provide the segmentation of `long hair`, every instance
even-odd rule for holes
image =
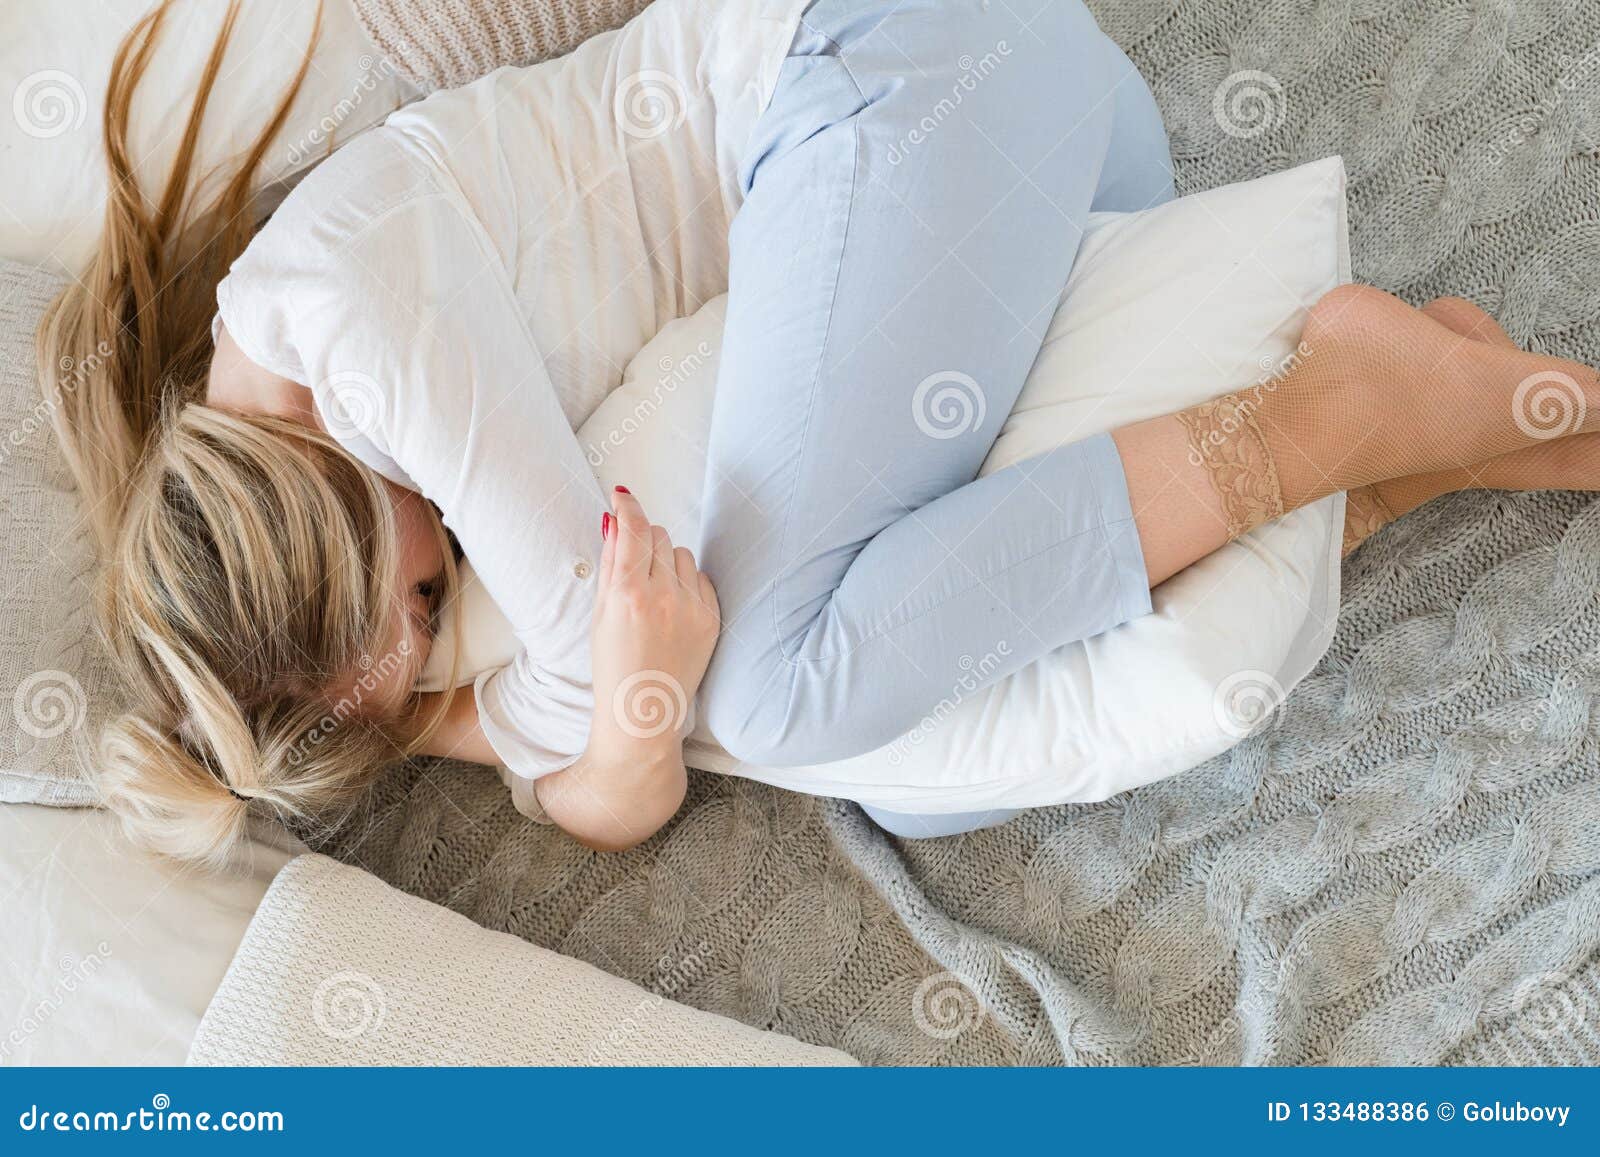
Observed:
[[[54,301],[37,331],[37,359],[60,444],[75,478],[104,564],[96,606],[101,632],[120,674],[129,710],[106,726],[90,771],[106,804],[141,845],[178,858],[220,864],[245,828],[253,804],[287,818],[333,823],[385,764],[414,751],[443,715],[417,720],[413,703],[383,712],[339,694],[397,657],[380,655],[400,623],[399,556],[393,504],[381,480],[324,433],[287,420],[226,412],[204,405],[216,287],[257,230],[257,181],[265,153],[285,122],[312,60],[322,19],[265,127],[241,157],[213,172],[200,172],[197,158],[202,122],[240,11],[232,0],[201,76],[171,169],[153,200],[140,188],[129,144],[130,109],[173,2],[165,0],[130,30],[114,57],[102,124],[109,185],[103,240],[88,272]],[[447,548],[446,595],[456,584]]]

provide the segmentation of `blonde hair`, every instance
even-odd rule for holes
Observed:
[[[245,829],[253,802],[285,818],[328,823],[356,800],[380,767],[415,750],[442,718],[443,706],[423,721],[408,707],[377,714],[361,707],[359,687],[400,622],[399,555],[394,506],[382,481],[324,433],[288,420],[220,411],[203,405],[216,286],[256,230],[255,185],[264,154],[285,120],[312,59],[317,33],[263,131],[202,205],[199,189],[219,175],[196,172],[199,129],[240,9],[232,0],[205,66],[170,173],[153,204],[138,187],[128,142],[129,109],[173,1],[166,0],[130,30],[113,60],[103,124],[109,183],[104,238],[88,273],[53,302],[36,336],[40,374],[50,383],[63,365],[74,370],[48,397],[63,452],[78,483],[105,563],[97,605],[100,628],[122,678],[129,710],[106,725],[92,771],[104,801],[139,844],[180,859],[220,865]],[[446,595],[456,584],[443,527],[434,520],[446,560]],[[336,703],[333,688],[355,679],[358,692]]]

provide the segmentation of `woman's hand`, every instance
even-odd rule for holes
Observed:
[[[665,528],[651,525],[639,501],[623,488],[611,494],[615,516],[602,527],[605,536],[591,640],[595,712],[588,749],[638,754],[645,747],[677,749],[691,718],[691,706],[707,666],[719,631],[719,608],[710,579],[698,570],[694,556],[687,548],[674,546]]]
[[[674,546],[664,528],[651,525],[637,499],[621,488],[612,494],[613,514],[603,524],[604,541],[592,633],[592,663],[595,706],[588,746],[580,761],[564,771],[538,780],[538,798],[550,817],[586,845],[606,851],[634,846],[659,829],[681,804],[686,785],[680,744],[692,718],[692,705],[721,626],[715,591],[688,549]]]

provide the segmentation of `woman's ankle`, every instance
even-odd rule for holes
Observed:
[[[1600,373],[1575,363],[1523,352],[1513,346],[1471,340],[1390,295],[1369,287],[1347,286],[1325,296],[1311,309],[1301,345],[1305,352],[1260,407],[1259,422],[1269,435],[1287,506],[1297,506],[1335,489],[1348,491],[1395,479],[1434,475],[1432,486],[1451,485],[1462,463],[1480,463],[1600,424]]]

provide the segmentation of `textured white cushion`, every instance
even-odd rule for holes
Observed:
[[[97,0],[93,5],[63,5],[53,0],[6,0],[6,33],[0,40],[0,93],[9,101],[8,115],[0,116],[0,257],[74,273],[86,266],[100,233],[106,176],[101,140],[101,116],[112,57],[122,37],[154,0]],[[348,2],[328,0],[315,61],[286,124],[263,160],[268,180],[287,180],[360,130],[378,122],[417,92],[371,44]],[[205,119],[197,156],[202,167],[223,161],[245,147],[270,117],[278,91],[292,77],[311,32],[318,0],[246,0]],[[163,178],[180,142],[182,124],[227,5],[210,0],[181,0],[167,19],[163,37],[136,94],[131,127],[133,150],[147,193]]]
[[[736,764],[701,726],[688,744],[691,764],[814,793],[842,796],[904,812],[940,812],[1098,800],[1193,766],[1230,746],[1317,662],[1331,638],[1337,615],[1343,496],[1336,496],[1255,531],[1177,575],[1154,592],[1155,613],[1083,643],[1070,644],[982,692],[958,687],[910,734],[872,753],[820,767],[776,770]],[[1024,391],[983,468],[986,473],[1066,443],[1267,380],[1294,357],[1306,310],[1324,292],[1349,279],[1343,164],[1332,158],[1271,176],[1190,196],[1139,214],[1094,214],[1063,299]],[[630,363],[624,381],[579,430],[579,439],[603,484],[628,483],[678,542],[697,540],[701,479],[724,312],[722,299],[668,326]],[[464,594],[463,666],[466,676],[507,662],[515,644],[491,602],[470,581]],[[451,648],[448,634],[434,653],[442,663]]]
[[[78,496],[54,435],[49,407],[35,369],[33,335],[44,310],[64,283],[54,275],[0,260],[0,541],[5,542],[5,580],[0,592],[0,801],[81,805],[97,799],[82,770],[90,739],[117,705],[110,664],[98,642],[91,611],[95,559]],[[64,368],[52,389],[70,388],[74,371]]]

